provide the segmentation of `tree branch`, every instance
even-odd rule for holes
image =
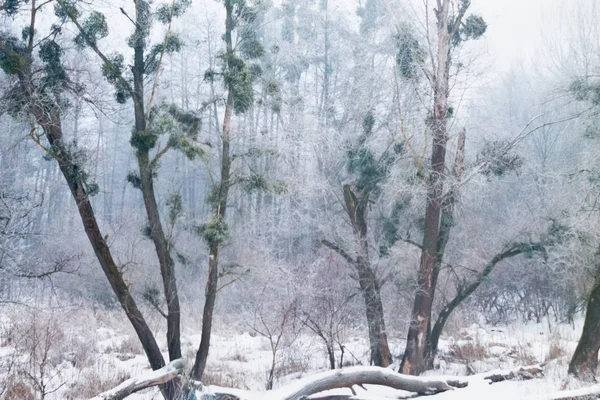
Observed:
[[[77,28],[81,34],[84,38],[87,44],[98,56],[105,64],[109,65],[113,64],[96,45],[95,41],[91,40],[75,16],[68,13],[69,18]],[[134,94],[130,84],[121,74],[116,68],[115,70],[117,78],[130,95]],[[66,9],[69,9],[65,5],[64,0],[56,0],[58,3],[60,5]]]
[[[342,257],[349,263],[352,265],[356,265],[356,261],[343,249],[339,246],[325,239],[322,239],[321,242],[324,245],[337,253]]]

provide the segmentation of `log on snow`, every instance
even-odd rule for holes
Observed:
[[[489,380],[491,384],[508,380],[529,380],[534,379],[539,376],[543,374],[544,370],[543,365],[533,365],[535,366],[521,367],[513,370],[494,373],[484,377],[485,380]]]
[[[133,393],[151,387],[160,385],[170,381],[176,378],[184,372],[184,363],[182,359],[178,359],[171,362],[164,367],[141,376],[128,379],[118,386],[110,390],[98,395],[90,400],[121,400]]]
[[[268,400],[299,400],[315,394],[330,390],[365,385],[379,385],[399,390],[421,394],[434,394],[455,389],[444,380],[436,380],[399,374],[390,369],[377,367],[354,367],[344,369],[324,372],[319,374],[296,381],[280,389],[268,393]]]
[[[353,386],[378,385],[421,395],[430,395],[452,390],[456,387],[465,387],[467,382],[459,381],[455,378],[450,381],[440,378],[419,377],[400,374],[390,369],[377,367],[353,367],[343,369],[324,372],[298,380],[278,389],[260,393],[254,393],[223,388],[211,387],[206,388],[213,394],[199,392],[197,397],[201,399],[213,399],[228,395],[235,400],[302,400],[326,391],[338,389],[352,389]],[[320,400],[329,399],[346,399],[359,398],[359,396],[349,395],[335,395],[324,395],[316,398]]]

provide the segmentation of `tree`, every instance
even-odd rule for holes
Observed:
[[[449,106],[450,84],[450,68],[453,62],[453,50],[464,41],[481,37],[487,28],[482,18],[474,15],[464,18],[470,6],[470,0],[437,0],[435,12],[437,31],[437,50],[433,64],[434,72],[425,68],[423,53],[417,42],[410,40],[400,41],[398,62],[400,71],[405,78],[410,79],[416,74],[415,67],[423,70],[431,86],[434,98],[430,127],[433,137],[431,152],[431,168],[427,182],[427,196],[421,258],[418,275],[418,281],[407,339],[407,345],[400,369],[401,373],[418,375],[426,369],[425,355],[427,346],[426,340],[431,320],[433,303],[437,281],[436,264],[441,227],[444,192],[444,178],[446,166],[446,148],[448,140],[448,119],[453,116]]]
[[[259,65],[247,65],[246,61],[260,58],[265,52],[256,34],[256,21],[262,10],[258,7],[252,7],[244,0],[224,0],[226,13],[224,41],[226,51],[221,55],[222,67],[220,72],[210,70],[205,73],[205,79],[211,81],[220,76],[227,92],[222,128],[221,139],[220,169],[218,179],[213,181],[207,200],[211,207],[211,213],[208,222],[199,226],[197,232],[209,247],[209,260],[208,279],[206,285],[201,340],[196,356],[191,375],[193,379],[200,380],[205,370],[209,351],[213,316],[217,293],[220,273],[219,266],[219,258],[221,247],[229,237],[229,229],[226,219],[230,190],[234,184],[241,183],[251,190],[267,189],[268,184],[262,177],[255,175],[244,177],[232,177],[232,164],[235,158],[231,153],[232,127],[233,114],[244,114],[253,104],[253,83],[260,73]],[[236,33],[238,41],[234,41]]]
[[[141,190],[148,223],[147,234],[153,241],[159,263],[167,309],[167,341],[170,361],[181,358],[180,329],[180,305],[176,281],[175,264],[171,254],[171,244],[165,233],[155,192],[154,181],[162,157],[171,149],[179,150],[191,159],[202,154],[202,150],[196,141],[200,126],[200,119],[192,113],[186,112],[174,105],[154,104],[158,78],[165,54],[176,52],[182,47],[179,38],[171,32],[172,21],[183,14],[189,4],[189,0],[180,0],[159,6],[153,11],[148,1],[135,1],[135,17],[131,18],[124,9],[120,11],[136,26],[127,44],[133,49],[133,66],[129,77],[124,70],[124,56],[118,53],[107,56],[98,48],[97,41],[109,35],[105,15],[93,10],[84,22],[80,23],[79,13],[74,3],[66,0],[58,0],[57,15],[72,22],[79,32],[75,39],[75,43],[81,46],[86,46],[93,50],[102,62],[102,71],[107,80],[114,85],[117,103],[125,103],[130,97],[133,103],[135,124],[129,143],[135,148],[139,174],[130,174],[127,179],[134,187]],[[154,17],[168,28],[162,42],[154,45],[148,50],[148,42]],[[181,201],[173,197],[170,201],[172,220],[181,212]],[[153,84],[148,104],[145,98],[145,79],[149,76],[153,77]],[[168,135],[168,142],[160,149],[159,139],[163,135]]]
[[[368,228],[368,212],[371,202],[375,202],[381,194],[381,185],[388,179],[391,167],[403,150],[403,143],[391,143],[383,153],[377,157],[368,146],[368,141],[372,136],[375,124],[375,117],[370,111],[364,118],[362,126],[363,130],[356,143],[351,145],[347,152],[347,168],[348,172],[355,175],[352,183],[347,183],[342,186],[345,210],[351,225],[356,245],[356,256],[351,255],[346,249],[325,239],[322,243],[339,254],[352,267],[364,298],[367,322],[368,322],[371,357],[371,364],[386,367],[393,362],[387,338],[381,294],[382,279],[377,276],[370,255],[370,244]]]
[[[66,106],[69,94],[80,95],[83,88],[75,86],[69,78],[61,59],[63,50],[59,43],[60,25],[53,25],[48,36],[40,36],[36,29],[36,18],[41,9],[50,3],[38,3],[32,0],[30,8],[30,24],[24,28],[22,40],[5,33],[0,36],[0,66],[4,72],[12,77],[14,84],[5,99],[9,106],[8,110],[16,118],[24,118],[30,125],[30,138],[50,157],[56,161],[75,201],[88,239],[105,274],[122,307],[133,326],[152,367],[158,369],[164,366],[164,360],[152,332],[135,302],[119,268],[114,260],[109,247],[99,227],[90,198],[98,191],[98,186],[90,181],[86,166],[86,153],[74,142],[69,142],[63,134],[62,123],[62,113]],[[58,16],[77,15],[71,3],[61,2],[61,7],[57,7]],[[165,384],[167,397],[174,395],[173,388],[171,384]],[[41,64],[43,69],[39,70],[36,66]],[[42,129],[42,134],[37,131],[38,126]],[[38,48],[38,57],[33,53]]]

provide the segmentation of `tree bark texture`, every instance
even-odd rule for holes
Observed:
[[[359,254],[352,264],[357,269],[359,284],[364,298],[369,334],[371,357],[371,364],[385,368],[392,363],[393,359],[389,348],[380,289],[380,283],[369,261],[368,236],[366,217],[369,194],[363,193],[356,195],[349,184],[343,187],[345,204],[355,236],[359,243]]]
[[[585,320],[582,334],[572,358],[570,362],[568,372],[580,379],[586,381],[596,381],[596,376],[598,369],[598,358],[600,347],[600,248],[596,255],[596,275],[593,287],[588,299]]]

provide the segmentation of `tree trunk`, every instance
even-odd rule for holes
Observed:
[[[207,360],[209,351],[212,326],[213,313],[216,299],[218,280],[218,258],[219,246],[212,246],[210,250],[209,261],[209,271],[205,293],[205,302],[203,312],[201,337],[201,341],[196,356],[191,377],[195,380],[201,380],[206,367]]]
[[[184,364],[181,358],[171,362],[161,369],[153,371],[142,376],[131,378],[122,383],[118,386],[112,389],[98,395],[88,400],[121,400],[136,392],[143,390],[147,388],[165,384],[166,383],[178,379],[180,375],[184,373]]]
[[[180,331],[180,307],[177,288],[174,263],[170,254],[169,244],[164,233],[155,194],[152,167],[150,161],[149,150],[137,150],[136,155],[138,163],[141,184],[141,188],[152,240],[155,246],[160,268],[164,292],[167,304],[167,341],[170,361],[181,358]],[[134,50],[134,65],[132,69],[134,80],[134,87],[132,95],[134,105],[136,134],[143,135],[147,127],[144,98],[144,72],[145,68],[143,39],[135,43]],[[136,20],[140,18],[143,13],[143,5],[140,0],[136,5]],[[142,27],[138,23],[135,34],[143,38]]]
[[[466,136],[466,130],[463,128],[459,135],[458,139],[456,156],[454,164],[453,173],[454,183],[448,192],[444,197],[442,207],[439,233],[438,237],[436,261],[433,274],[432,283],[432,301],[433,301],[439,275],[443,262],[447,245],[450,238],[451,230],[454,225],[455,211],[455,207],[460,195],[460,185],[464,168],[464,156]],[[440,332],[438,332],[436,338],[432,338],[433,333],[431,328],[432,319],[431,317],[428,322],[425,354],[424,357],[427,370],[433,368],[433,362],[437,351],[437,347]]]
[[[196,356],[191,377],[195,380],[201,380],[206,366],[209,350],[213,315],[218,287],[219,267],[219,258],[220,242],[209,243],[209,271],[205,294],[205,302],[203,312],[202,330],[201,341]],[[226,213],[230,186],[231,164],[230,148],[231,132],[231,123],[235,101],[232,88],[229,86],[223,122],[222,146],[220,179],[218,194],[212,214],[219,220],[224,220]],[[226,13],[226,27],[225,38],[228,60],[231,60],[234,53],[232,34],[234,28],[233,9],[231,2],[225,1]]]
[[[358,272],[359,284],[365,301],[367,324],[368,322],[371,357],[371,363],[377,366],[386,367],[392,364],[393,360],[388,343],[380,290],[380,284],[370,264],[368,246],[368,233],[366,219],[367,207],[369,197],[367,193],[362,193],[357,196],[349,185],[344,185],[344,197],[346,207],[355,236],[359,242],[360,254],[352,264]]]
[[[159,262],[165,297],[167,304],[167,340],[169,355],[169,359],[173,360],[181,358],[180,330],[180,306],[176,281],[175,270],[175,265],[170,253],[170,247],[164,232],[154,191],[152,172],[150,165],[148,152],[138,152],[137,157],[140,174],[141,188],[148,220],[152,240],[155,246],[156,252]]]
[[[393,359],[389,348],[384,318],[384,314],[380,292],[379,282],[370,266],[363,266],[359,268],[359,283],[365,300],[366,314],[368,324],[371,355],[371,364],[377,366],[386,367],[393,363]]]
[[[593,288],[591,292],[588,300],[585,320],[582,334],[572,358],[570,362],[568,372],[573,375],[582,380],[589,381],[595,381],[598,368],[598,358],[600,347],[600,249],[596,255],[596,276]]]
[[[452,390],[456,387],[461,388],[468,386],[468,382],[461,380],[449,380],[442,378],[428,377],[427,380],[399,374],[387,368],[373,367],[352,367],[339,370],[323,372],[315,375],[302,378],[278,389],[257,393],[234,389],[218,388],[218,393],[209,393],[210,398],[246,400],[260,398],[264,400],[299,400],[309,398],[324,398],[315,396],[323,392],[343,388],[348,389],[354,386],[377,385],[422,395],[430,395]],[[195,395],[199,398],[204,394],[198,390]],[[348,399],[353,397],[347,395]]]
[[[98,225],[92,205],[83,185],[77,174],[80,167],[74,163],[71,156],[64,148],[62,141],[62,130],[61,121],[57,110],[48,110],[34,105],[34,113],[37,122],[43,129],[50,144],[58,151],[57,160],[61,171],[68,185],[79,212],[86,234],[100,264],[111,286],[128,318],[133,326],[145,352],[152,368],[157,369],[162,368],[165,364],[163,357],[152,333],[130,292],[103,236]]]
[[[425,355],[428,330],[430,323],[432,307],[435,290],[434,272],[436,265],[443,193],[447,136],[447,111],[448,107],[450,51],[450,38],[448,27],[449,1],[445,0],[441,8],[436,11],[438,30],[437,71],[434,88],[433,140],[431,162],[431,172],[427,188],[427,202],[426,207],[423,246],[418,277],[418,287],[415,298],[407,340],[406,350],[399,371],[405,374],[420,375],[426,368]]]

